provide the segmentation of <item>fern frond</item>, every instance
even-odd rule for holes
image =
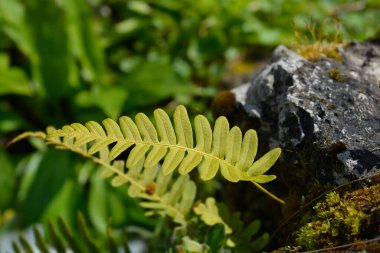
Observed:
[[[179,106],[174,110],[173,123],[166,112],[161,109],[154,110],[154,123],[143,113],[136,114],[135,120],[123,115],[118,123],[111,119],[106,119],[100,124],[94,121],[90,121],[85,124],[75,123],[63,126],[60,130],[49,126],[45,132],[27,132],[15,138],[11,143],[27,137],[39,137],[57,148],[72,151],[92,160],[103,167],[102,177],[111,179],[111,184],[116,187],[129,184],[128,193],[131,197],[141,198],[140,205],[148,210],[147,214],[155,214],[168,215],[177,223],[186,226],[187,222],[186,216],[192,209],[196,193],[196,186],[188,175],[194,168],[198,167],[201,180],[211,180],[220,171],[222,176],[230,182],[249,181],[271,197],[280,202],[285,203],[260,185],[273,180],[277,176],[265,174],[280,156],[281,151],[278,147],[270,151],[255,162],[258,144],[256,130],[248,130],[244,135],[238,127],[230,127],[226,117],[218,117],[212,129],[208,120],[203,115],[197,115],[194,120],[194,130],[184,106]],[[224,224],[226,233],[232,232],[219,215],[214,199],[208,198],[205,204],[198,204],[193,210],[207,225]],[[120,157],[128,154],[125,160]],[[180,174],[172,173],[176,169]],[[67,232],[67,239],[71,238]]]
[[[39,252],[46,253],[53,251],[58,253],[73,252],[80,253],[84,252],[99,253],[103,251],[98,247],[95,239],[90,236],[89,229],[83,216],[79,211],[77,218],[77,222],[79,227],[79,236],[74,236],[66,221],[61,218],[58,219],[58,224],[53,224],[52,220],[49,220],[47,232],[45,231],[51,238],[51,243],[49,243],[46,237],[45,238],[38,227],[34,226],[33,228],[33,232],[35,239],[35,247],[26,239],[24,234],[20,233],[18,241],[13,241],[12,245],[14,252],[34,252],[32,248],[38,248]],[[107,240],[110,247],[106,252],[114,253],[118,252],[115,241],[108,228],[107,235]],[[123,246],[124,250],[121,252],[130,253],[128,246]],[[122,239],[125,241],[126,237]]]
[[[25,138],[36,137],[43,139],[49,144],[55,145],[59,149],[70,150],[92,160],[103,167],[102,178],[113,177],[111,184],[116,187],[125,184],[130,184],[128,192],[131,197],[140,198],[145,200],[140,204],[146,208],[154,210],[154,213],[171,216],[174,221],[182,225],[186,225],[186,221],[185,217],[191,209],[196,195],[196,186],[190,179],[188,175],[181,175],[175,178],[171,175],[163,175],[156,163],[151,167],[144,166],[145,157],[128,168],[127,172],[124,171],[125,165],[125,161],[110,159],[111,152],[108,146],[109,140],[98,137],[107,137],[106,133],[103,128],[97,122],[88,122],[86,126],[76,123],[65,126],[60,130],[50,127],[47,128],[46,133],[40,132],[26,132],[16,137],[10,144]],[[108,132],[111,133],[112,123],[108,124],[104,124]],[[54,136],[58,131],[65,132],[65,136],[60,137]],[[132,128],[132,133],[137,135],[140,132]],[[114,135],[116,138],[122,136],[121,132]],[[97,151],[98,155],[92,155],[92,153]],[[87,145],[88,142],[93,142],[93,145]],[[113,135],[108,134],[108,138]]]
[[[219,214],[218,207],[217,207],[215,199],[211,197],[210,197],[206,199],[206,204],[200,203],[194,207],[194,212],[198,215],[199,215],[202,221],[208,225],[212,226],[216,224],[223,224],[225,229],[225,233],[227,234],[231,234],[232,232],[231,228],[223,221]]]
[[[194,122],[195,131],[194,132],[185,107],[179,105],[174,112],[174,125],[166,112],[161,109],[155,110],[154,114],[155,124],[143,113],[136,114],[135,121],[124,115],[119,120],[119,124],[111,119],[107,119],[102,122],[103,126],[93,121],[88,122],[84,125],[77,123],[65,126],[61,129],[48,131],[46,138],[48,142],[57,146],[64,144],[65,148],[82,152],[87,156],[96,157],[103,163],[109,164],[125,151],[131,149],[125,165],[130,168],[144,160],[144,167],[148,168],[155,167],[162,159],[162,173],[167,176],[177,169],[181,175],[189,174],[195,167],[199,168],[201,180],[208,180],[213,179],[219,170],[224,178],[231,182],[250,181],[257,186],[275,179],[276,175],[263,175],[275,162],[281,153],[280,148],[275,148],[254,163],[257,150],[257,135],[255,130],[248,130],[243,136],[241,130],[237,127],[230,128],[226,117],[220,117],[216,120],[213,130],[205,117],[201,115],[196,116]],[[283,203],[284,202],[270,193],[270,196]],[[268,194],[262,186],[258,188]]]
[[[145,156],[139,161],[128,167],[128,171],[124,172],[125,165],[125,161],[119,160],[109,160],[110,152],[107,145],[103,147],[97,146],[99,157],[94,156],[89,154],[92,147],[86,152],[86,147],[80,147],[76,146],[74,141],[70,138],[65,138],[53,137],[48,140],[48,143],[53,144],[59,148],[68,149],[92,160],[103,167],[101,175],[104,178],[112,178],[111,183],[115,188],[125,184],[129,184],[128,193],[131,197],[143,199],[140,205],[145,208],[162,215],[168,214],[174,221],[184,226],[187,224],[185,217],[192,207],[196,194],[196,187],[194,182],[190,180],[189,175],[181,175],[177,178],[173,178],[173,174],[167,175],[160,173],[160,167],[156,164],[151,167],[146,167]],[[96,132],[100,135],[104,135],[95,123],[91,123],[91,131]],[[54,128],[50,127],[46,130],[48,135],[52,132],[57,132]],[[69,128],[64,128],[72,134],[76,134]]]
[[[190,180],[189,175],[181,175],[175,179],[174,179],[172,174],[166,176],[161,173],[157,165],[149,168],[144,167],[144,160],[142,160],[133,166],[125,173],[123,172],[124,168],[124,161],[115,161],[111,167],[114,169],[112,169],[106,166],[101,176],[106,177],[114,176],[111,182],[112,185],[116,187],[126,183],[130,183],[128,194],[132,197],[144,199],[140,204],[144,208],[153,210],[155,213],[166,214],[173,218],[175,222],[184,225],[186,225],[185,217],[191,209],[196,195],[196,187],[194,182]],[[115,167],[118,172],[114,171]]]
[[[186,110],[184,106],[178,106],[174,112],[173,124],[165,111],[158,109],[154,112],[155,124],[143,113],[136,114],[135,121],[124,115],[119,120],[119,124],[111,119],[105,119],[102,125],[94,121],[88,122],[84,125],[77,123],[66,125],[59,129],[48,127],[46,133],[26,133],[16,137],[15,141],[28,137],[39,137],[58,148],[70,150],[90,159],[104,168],[103,177],[112,177],[112,185],[116,187],[125,184],[130,184],[128,192],[130,196],[143,199],[142,206],[156,213],[169,215],[179,224],[186,225],[185,215],[191,210],[196,194],[196,187],[187,174],[198,166],[201,180],[208,180],[213,179],[219,170],[224,178],[232,182],[245,181],[250,181],[261,190],[279,202],[283,202],[260,185],[276,178],[276,176],[263,174],[274,164],[282,151],[278,148],[270,151],[254,163],[257,150],[257,135],[255,130],[249,130],[243,135],[238,127],[230,128],[226,117],[218,117],[212,130],[207,119],[201,115],[196,116],[194,122],[194,132]],[[119,156],[126,151],[130,153],[126,160],[119,160]],[[173,170],[178,170],[180,176],[173,178]]]

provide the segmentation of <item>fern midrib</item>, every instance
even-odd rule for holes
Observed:
[[[111,140],[114,142],[132,143],[136,145],[139,144],[151,146],[155,145],[156,146],[166,147],[171,148],[175,148],[182,149],[186,151],[193,151],[193,152],[201,154],[202,156],[206,156],[219,161],[220,162],[238,169],[236,166],[217,156],[199,150],[195,148],[190,148],[185,146],[181,146],[177,144],[169,144],[161,142],[138,141],[134,140],[122,139],[114,137],[101,137],[96,139],[100,139],[107,140],[105,139]]]
[[[129,182],[140,189],[140,190],[145,191],[146,188],[141,184],[137,181],[135,180],[131,177],[115,168],[101,159],[92,156],[75,147],[66,144],[61,142],[57,142],[53,140],[49,140],[49,144],[60,146],[72,151],[85,157],[91,159],[96,163],[111,170],[118,175],[123,177]],[[178,209],[173,206],[166,203],[159,195],[155,194],[150,195],[144,194],[144,198],[150,200],[159,202],[163,204],[166,208],[171,210],[175,213],[176,213],[183,223],[183,225],[187,223],[184,217],[183,213],[181,213]]]

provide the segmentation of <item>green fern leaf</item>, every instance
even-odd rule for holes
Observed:
[[[277,160],[281,153],[281,149],[277,148],[275,148],[267,153],[263,156],[257,161],[248,169],[247,174],[250,176],[255,176],[264,174],[266,171],[270,169]]]
[[[105,119],[102,124],[92,121],[85,124],[75,123],[64,126],[59,130],[48,126],[46,133],[38,132],[34,133],[28,132],[16,137],[12,142],[29,137],[38,137],[60,149],[66,149],[77,153],[92,160],[103,167],[102,177],[111,179],[111,184],[116,187],[126,184],[130,185],[127,192],[130,196],[142,199],[140,205],[148,210],[147,214],[169,215],[176,223],[186,226],[187,222],[186,216],[192,209],[196,194],[196,185],[190,178],[188,174],[197,167],[201,180],[211,180],[220,171],[222,176],[230,182],[249,181],[272,198],[282,203],[285,203],[260,185],[273,180],[277,177],[265,174],[280,156],[281,151],[278,147],[270,151],[255,162],[258,144],[256,131],[248,130],[244,135],[238,127],[230,127],[226,117],[218,117],[213,128],[205,117],[201,115],[195,117],[193,129],[186,110],[184,106],[179,106],[174,110],[173,123],[166,112],[161,109],[154,110],[155,125],[144,113],[137,114],[134,121],[126,116],[122,116],[118,123],[111,119]],[[226,233],[232,232],[219,215],[214,199],[208,198],[205,204],[199,204],[193,209],[207,225],[224,224]],[[62,222],[60,228],[73,249],[79,247]],[[126,160],[118,160],[120,155],[126,151],[130,152]],[[89,248],[94,246],[88,241]],[[180,174],[173,173],[176,169]],[[85,240],[88,235],[84,234]]]
[[[171,122],[169,117],[166,113],[166,112],[161,109],[158,109],[154,111],[154,117],[157,124],[157,128],[160,136],[161,142],[165,144],[170,144],[175,145],[176,143],[176,136]]]
[[[253,130],[249,130],[243,135],[238,127],[230,128],[226,117],[220,117],[216,120],[213,130],[205,117],[201,115],[196,116],[194,123],[195,131],[193,131],[185,106],[178,106],[174,112],[173,125],[166,112],[161,109],[155,110],[154,115],[155,123],[154,125],[144,113],[136,114],[135,121],[124,115],[119,120],[119,124],[111,119],[107,119],[102,122],[103,126],[93,121],[88,122],[84,125],[77,123],[65,126],[61,129],[48,128],[46,137],[41,133],[32,133],[28,136],[35,135],[45,138],[48,143],[56,145],[58,148],[69,149],[91,158],[103,165],[112,167],[111,163],[124,151],[131,149],[126,162],[126,167],[131,168],[144,161],[143,167],[151,168],[162,162],[162,171],[165,176],[176,170],[183,175],[190,173],[194,168],[198,167],[201,180],[209,180],[215,177],[219,169],[224,178],[232,182],[249,181],[273,198],[283,203],[284,202],[258,185],[275,179],[274,175],[263,175],[275,162],[281,153],[279,147],[272,150],[255,162],[254,161],[257,151],[257,133]],[[125,182],[130,182],[131,178],[120,178],[115,181],[116,186]],[[17,138],[25,138],[29,134],[25,134]]]
[[[195,213],[199,215],[203,222],[204,222],[208,225],[212,226],[216,224],[223,224],[225,228],[225,233],[227,234],[231,234],[232,232],[231,228],[223,221],[219,214],[219,211],[214,198],[210,197],[206,199],[206,203],[205,204],[201,203],[195,206],[194,209]]]
[[[257,134],[255,130],[249,129],[245,134],[243,139],[242,144],[240,155],[240,157],[236,165],[237,168],[242,171],[246,171],[252,164],[256,156],[257,150],[258,145]]]
[[[161,109],[154,110],[155,125],[144,113],[137,114],[134,121],[126,116],[121,117],[118,123],[111,119],[105,119],[102,124],[92,121],[88,122],[84,125],[77,123],[70,124],[58,129],[48,127],[46,133],[26,133],[16,137],[16,140],[30,136],[35,136],[45,139],[48,144],[52,144],[61,149],[68,149],[90,159],[104,167],[103,177],[112,177],[111,184],[116,187],[125,184],[130,184],[128,192],[130,196],[144,199],[143,206],[160,214],[167,214],[180,224],[185,225],[186,221],[185,216],[190,210],[196,194],[196,187],[187,174],[198,166],[201,180],[209,180],[215,177],[219,169],[224,178],[232,182],[245,181],[250,181],[261,190],[279,202],[284,202],[259,185],[275,179],[275,175],[264,175],[279,157],[281,150],[277,148],[272,150],[254,163],[257,150],[257,136],[254,130],[247,131],[244,136],[238,127],[230,128],[226,117],[220,117],[216,120],[213,130],[205,117],[201,115],[196,116],[194,123],[195,131],[193,131],[185,106],[178,106],[174,112],[173,125],[166,112]],[[125,161],[117,160],[120,154],[130,148],[130,153]],[[174,170],[178,170],[181,175],[175,178],[171,175]],[[162,160],[162,168],[158,166]],[[129,169],[124,171],[125,166]]]
[[[45,242],[41,233],[36,226],[33,226],[33,232],[35,236],[35,240],[38,247],[42,253],[49,253],[48,247]]]
[[[79,229],[79,233],[73,234],[66,221],[61,218],[58,219],[58,224],[54,224],[50,219],[48,222],[48,228],[45,232],[50,236],[50,244],[47,239],[35,225],[33,228],[33,232],[35,239],[35,246],[43,253],[47,253],[52,251],[60,253],[70,252],[74,252],[78,253],[85,252],[97,253],[102,252],[118,252],[117,248],[118,246],[115,239],[111,234],[111,228],[107,228],[107,240],[110,247],[105,251],[98,248],[96,239],[91,237],[90,234],[89,229],[81,212],[79,212],[77,216],[77,221]],[[14,252],[33,252],[33,244],[25,239],[25,235],[21,232],[17,240],[13,241],[12,245]],[[121,252],[129,253],[130,251],[127,244],[126,235],[122,235],[124,250]]]

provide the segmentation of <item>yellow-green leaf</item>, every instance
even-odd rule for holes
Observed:
[[[247,174],[250,176],[254,176],[263,174],[272,167],[272,166],[277,160],[281,153],[281,149],[279,148],[275,148],[270,151],[263,156],[258,160],[248,169]]]

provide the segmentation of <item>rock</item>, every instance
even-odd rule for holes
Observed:
[[[264,152],[271,148],[279,146],[283,149],[283,154],[278,164],[274,167],[272,172],[278,175],[278,179],[272,185],[282,198],[288,199],[289,205],[282,208],[285,216],[299,207],[302,197],[315,195],[314,189],[321,193],[321,186],[336,186],[373,173],[380,168],[380,46],[375,44],[354,42],[341,49],[342,62],[325,58],[315,62],[310,62],[283,46],[279,46],[274,52],[271,63],[255,74],[251,82],[231,90],[235,95],[238,108],[246,113],[247,118],[243,124],[239,118],[237,124],[243,125],[248,123],[258,131],[259,141],[264,143]]]

